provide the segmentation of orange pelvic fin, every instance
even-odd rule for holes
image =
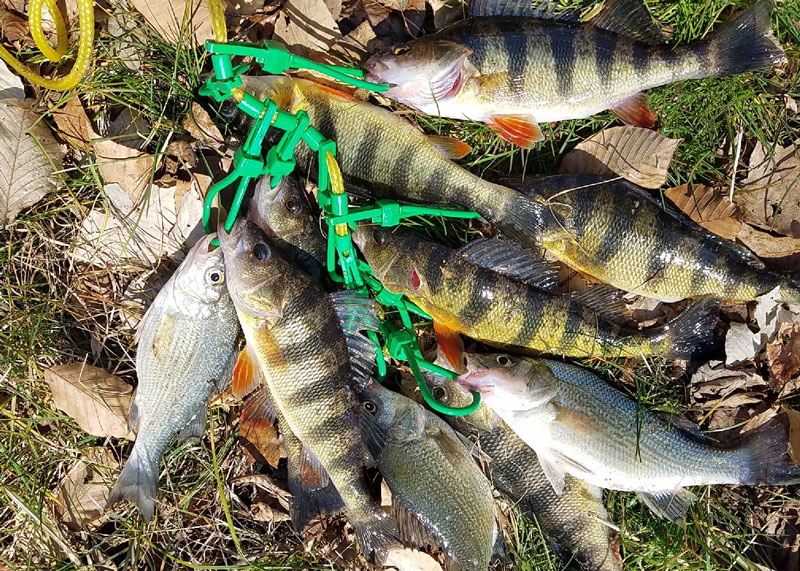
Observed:
[[[497,131],[499,136],[505,140],[526,149],[531,148],[535,142],[543,141],[544,137],[540,128],[533,118],[527,115],[493,115],[487,123],[493,129]]]
[[[655,127],[658,117],[656,113],[651,110],[649,103],[649,96],[643,92],[639,92],[617,103],[617,104],[609,110],[622,121],[627,124],[647,128],[651,128]]]

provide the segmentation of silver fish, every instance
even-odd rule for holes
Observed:
[[[635,492],[656,513],[674,521],[680,521],[696,497],[685,486],[717,484],[762,485],[786,485],[800,483],[800,468],[786,465],[787,442],[770,430],[758,430],[737,449],[720,449],[704,441],[696,425],[680,418],[667,418],[637,408],[636,402],[614,389],[588,370],[561,362],[497,354],[467,356],[467,372],[458,379],[462,387],[481,391],[487,404],[536,452],[548,478],[557,492],[563,489],[565,473],[602,488]]]
[[[205,426],[207,401],[231,378],[226,372],[230,370],[235,356],[235,344],[239,331],[235,309],[227,290],[222,250],[218,248],[209,251],[213,234],[204,237],[192,248],[186,258],[159,293],[146,313],[139,327],[136,362],[138,385],[129,416],[129,423],[138,433],[132,452],[108,498],[108,506],[124,499],[136,503],[147,521],[153,517],[160,459],[173,436],[180,431],[179,439],[202,435]]]

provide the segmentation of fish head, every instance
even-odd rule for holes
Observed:
[[[467,371],[455,380],[462,389],[470,391],[478,391],[493,408],[510,411],[521,411],[539,407],[548,402],[554,395],[555,388],[554,375],[542,361],[505,354],[465,354]]]
[[[175,285],[176,295],[181,296],[181,307],[184,311],[191,307],[206,306],[226,301],[230,304],[226,283],[226,270],[221,249],[212,246],[211,242],[217,234],[210,234],[202,237],[192,248],[183,262],[175,273]]]
[[[384,228],[377,226],[359,226],[353,237],[355,242],[370,265],[375,275],[381,282],[385,288],[394,293],[408,295],[412,297],[430,297],[429,285],[424,272],[425,265],[421,239],[396,228]]]
[[[456,96],[475,69],[466,60],[473,50],[453,41],[438,39],[421,39],[397,46],[390,51],[373,55],[364,65],[368,72],[367,80],[392,84],[391,89],[385,92],[387,96],[418,109]]]
[[[407,397],[386,388],[372,380],[360,393],[359,397],[362,404],[363,414],[369,415],[377,425],[392,432],[393,438],[403,440],[409,440],[419,438],[424,434],[426,421],[424,410],[415,402]]]
[[[228,289],[239,313],[248,315],[271,322],[281,317],[284,307],[295,281],[293,278],[300,273],[293,266],[279,255],[274,243],[265,233],[254,224],[239,218],[229,234],[220,228],[219,235],[221,248],[228,271]]]
[[[318,223],[302,181],[296,176],[290,175],[282,178],[278,184],[273,187],[271,176],[264,176],[259,179],[255,187],[254,195],[250,203],[248,213],[248,219],[256,224],[269,236],[274,236],[284,240],[303,235],[310,232],[319,230]]]

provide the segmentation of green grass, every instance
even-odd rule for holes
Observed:
[[[223,399],[212,407],[210,433],[202,440],[173,447],[163,459],[156,520],[148,526],[129,505],[118,507],[100,528],[72,533],[59,523],[52,509],[59,483],[79,455],[95,447],[109,447],[120,461],[130,453],[130,443],[87,436],[72,420],[55,409],[42,373],[49,365],[86,360],[134,382],[133,337],[113,315],[119,308],[119,293],[140,270],[107,273],[72,264],[64,257],[85,214],[103,195],[97,169],[71,150],[62,190],[25,212],[0,235],[0,262],[5,271],[0,281],[0,530],[0,564],[29,569],[326,568],[334,566],[321,541],[308,554],[288,525],[254,521],[248,508],[258,492],[252,484],[232,483],[251,472],[236,441],[235,405]],[[745,143],[737,176],[744,176],[747,154],[757,140],[769,148],[790,143],[800,137],[800,116],[788,114],[783,95],[800,100],[800,3],[781,1],[773,17],[774,28],[792,61],[779,75],[761,71],[731,78],[685,82],[651,90],[652,106],[659,113],[661,134],[683,139],[670,168],[668,186],[692,181],[728,185],[732,176],[736,136],[742,130]],[[618,524],[626,569],[659,570],[756,569],[750,561],[764,564],[770,540],[761,530],[767,513],[797,513],[797,500],[780,489],[750,489],[719,486],[694,490],[701,497],[683,527],[657,519],[631,493],[605,493],[611,520]],[[161,153],[167,142],[184,134],[181,123],[209,66],[200,52],[170,46],[145,27],[116,37],[99,34],[94,71],[77,91],[93,119],[109,119],[124,109],[150,126],[143,134],[148,152]],[[456,134],[475,148],[463,165],[487,177],[512,173],[545,174],[554,172],[562,156],[581,140],[617,122],[608,112],[586,119],[543,126],[547,139],[528,152],[499,141],[484,125],[421,117],[416,118],[425,131]],[[686,377],[672,378],[661,363],[633,368],[627,363],[592,364],[599,373],[647,407],[680,414],[687,410]],[[656,20],[672,32],[670,42],[689,42],[701,37],[733,12],[724,0],[648,1]],[[556,570],[564,567],[550,550],[535,523],[520,518],[511,546],[514,568]],[[429,220],[429,231],[453,246],[476,231],[467,224]],[[119,58],[124,46],[142,62],[138,71],[131,71]],[[228,499],[233,530],[220,506],[220,493]],[[211,448],[212,437],[222,488],[218,488]],[[115,473],[106,470],[102,475],[111,483]]]

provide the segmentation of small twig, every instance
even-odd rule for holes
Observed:
[[[743,134],[743,130],[740,125],[737,135],[736,142],[736,149],[735,153],[732,177],[730,189],[729,194],[729,199],[731,203],[733,202],[735,185],[736,175],[738,167],[739,160],[741,152],[741,146]]]

